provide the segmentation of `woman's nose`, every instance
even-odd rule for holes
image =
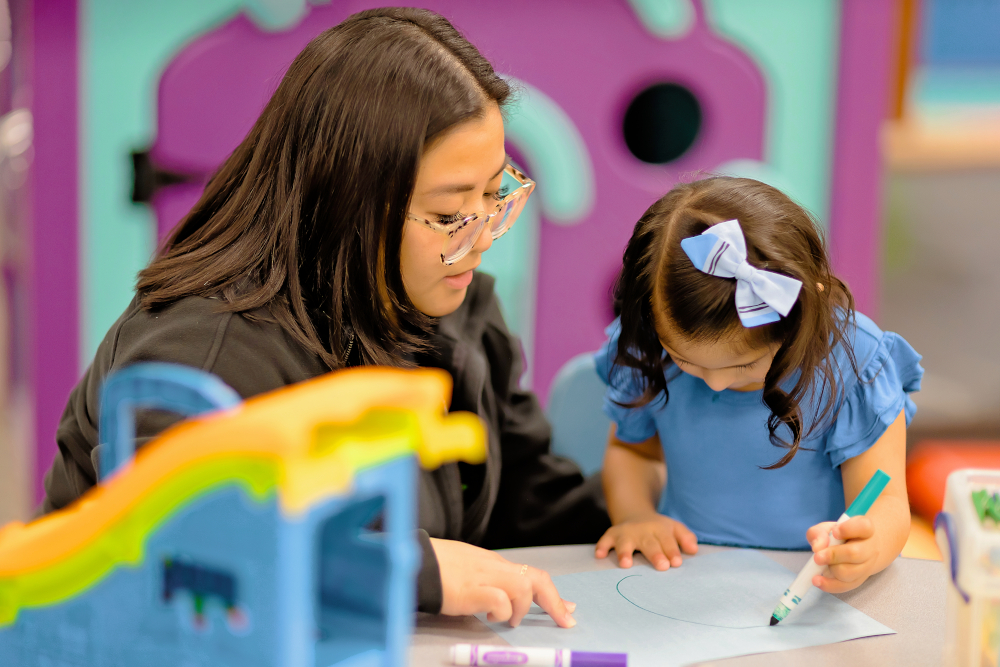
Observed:
[[[477,239],[473,246],[472,250],[481,254],[489,249],[492,245],[493,241],[490,224],[485,224],[481,230]]]

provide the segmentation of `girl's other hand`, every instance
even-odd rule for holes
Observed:
[[[596,545],[595,554],[596,558],[605,558],[613,548],[617,553],[620,567],[629,568],[633,563],[633,552],[638,549],[657,570],[663,571],[682,564],[681,552],[691,555],[696,554],[698,548],[696,536],[682,523],[655,512],[631,517],[608,529]]]
[[[813,585],[826,592],[835,594],[851,590],[861,585],[870,576],[879,570],[878,565],[879,550],[872,521],[866,516],[855,516],[840,524],[833,522],[824,522],[811,527],[807,532],[807,538],[814,553],[813,558],[817,564],[829,566],[824,574],[815,576],[812,581]],[[832,529],[834,538],[846,540],[843,545],[829,547],[829,534]]]
[[[509,561],[496,553],[463,542],[431,538],[431,543],[438,561],[443,591],[441,614],[456,616],[486,612],[489,621],[507,621],[515,628],[528,612],[534,601],[561,627],[569,628],[577,624],[571,613],[576,604],[561,599],[555,586],[545,571]]]

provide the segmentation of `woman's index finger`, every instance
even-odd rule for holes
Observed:
[[[567,628],[573,627],[576,623],[558,592],[556,586],[545,571],[530,568],[524,576],[531,578],[534,602],[553,618],[558,626]]]

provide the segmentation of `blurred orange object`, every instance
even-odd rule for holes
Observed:
[[[942,560],[941,552],[935,540],[935,534],[931,523],[925,520],[918,514],[911,517],[911,525],[908,538],[900,555],[905,558],[912,558],[928,560]]]
[[[943,504],[947,476],[954,470],[965,468],[1000,469],[1000,441],[986,441],[964,440],[955,441],[930,440],[919,443],[908,458],[907,467],[907,487],[911,509],[932,524]]]

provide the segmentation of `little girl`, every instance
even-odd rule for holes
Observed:
[[[637,549],[660,571],[682,564],[681,553],[696,554],[698,542],[778,549],[813,549],[817,563],[831,567],[812,583],[833,594],[853,589],[894,560],[907,540],[910,518],[905,482],[905,429],[917,408],[906,394],[920,389],[920,356],[897,334],[881,331],[870,319],[855,311],[848,287],[834,276],[816,225],[808,213],[778,190],[751,179],[716,177],[677,186],[649,208],[634,227],[614,294],[622,315],[608,328],[609,339],[596,356],[598,372],[608,385],[604,409],[613,421],[602,475],[613,525],[596,544],[596,556],[602,558],[615,548],[621,567],[629,567]],[[833,527],[834,523],[879,467],[893,478],[869,513]],[[827,534],[831,531],[844,545],[829,548]]]

